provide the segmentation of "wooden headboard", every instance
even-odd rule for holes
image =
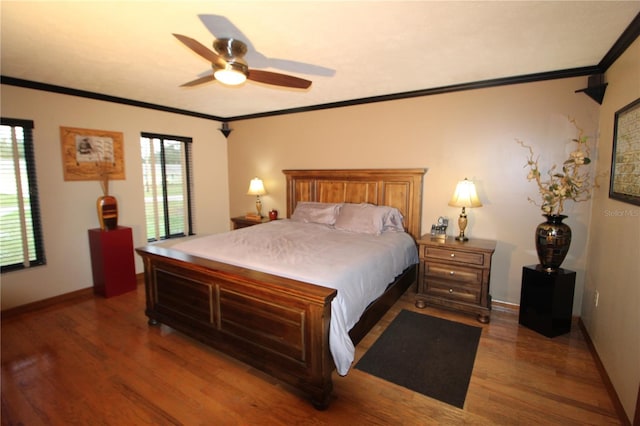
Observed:
[[[334,203],[346,202],[351,203],[368,203],[395,207],[402,213],[406,230],[417,240],[421,235],[421,214],[423,177],[427,169],[344,169],[342,170],[282,170],[286,177],[287,203],[287,218],[291,216],[298,202],[307,201]]]

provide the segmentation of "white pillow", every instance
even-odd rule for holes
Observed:
[[[383,225],[383,232],[389,231],[398,232],[405,232],[403,221],[403,217],[400,211],[396,208],[390,207],[385,207],[389,210],[385,217]]]
[[[342,204],[336,203],[304,202],[298,202],[294,212],[291,217],[291,220],[299,222],[324,224],[326,225],[333,226],[340,211]]]
[[[344,203],[340,211],[334,226],[337,229],[353,232],[364,233],[378,235],[386,231],[404,231],[401,214],[396,208],[385,206],[377,206],[365,203],[359,204]]]

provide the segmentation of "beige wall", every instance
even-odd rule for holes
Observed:
[[[608,176],[594,196],[588,247],[587,272],[583,302],[582,317],[600,357],[628,415],[632,420],[640,378],[640,207],[608,198]],[[606,79],[609,83],[600,112],[600,144],[599,149],[601,160],[598,164],[598,172],[609,175],[613,140],[614,113],[640,97],[640,39],[636,41],[606,73]],[[598,307],[593,306],[594,291],[599,291]]]
[[[451,218],[449,234],[458,234],[457,221],[460,209],[447,206],[457,181],[467,177],[475,182],[484,207],[468,210],[469,222],[467,236],[498,240],[492,271],[491,290],[494,300],[519,304],[522,266],[538,263],[534,245],[534,229],[543,219],[538,208],[528,202],[527,197],[537,197],[536,185],[525,180],[527,152],[514,142],[517,137],[534,146],[541,159],[561,163],[567,156],[576,130],[567,120],[567,115],[575,117],[595,144],[599,105],[584,94],[574,94],[575,90],[585,88],[587,78],[583,77],[477,90],[236,122],[229,140],[229,174],[231,215],[242,214],[252,209],[254,198],[246,195],[249,179],[256,175],[264,179],[268,194],[263,199],[264,210],[275,208],[285,213],[285,179],[280,170],[292,168],[362,168],[425,167],[429,169],[424,180],[422,230],[427,233],[439,215]],[[579,315],[585,270],[590,203],[567,204],[568,224],[575,230],[571,250],[563,266],[578,272],[574,312]]]
[[[139,135],[142,131],[192,137],[196,203],[195,208],[195,222],[197,233],[218,232],[228,229],[227,143],[218,129],[220,123],[185,116],[63,95],[3,85],[1,95],[2,117],[34,120],[35,152],[47,265],[3,274],[0,282],[2,310],[92,286],[91,268],[87,230],[99,227],[96,211],[96,200],[102,193],[98,181],[76,182],[64,182],[63,177],[59,126],[118,131],[124,132],[126,180],[110,182],[110,192],[119,200],[119,224],[132,227],[135,246],[145,245],[146,239]],[[141,260],[136,255],[136,272],[142,272]]]

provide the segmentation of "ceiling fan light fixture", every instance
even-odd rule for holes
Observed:
[[[247,51],[246,44],[238,40],[228,38],[216,39],[213,44],[215,52],[209,49],[196,40],[186,36],[174,33],[175,37],[194,52],[210,62],[213,69],[213,73],[184,84],[180,86],[188,87],[216,80],[225,85],[240,85],[248,79],[260,83],[298,89],[306,89],[310,87],[311,81],[289,75],[254,69],[250,72],[248,63],[242,58]]]
[[[246,76],[238,71],[230,70],[219,70],[214,73],[215,79],[226,85],[240,85],[246,81]]]
[[[239,85],[245,82],[247,78],[248,74],[247,66],[241,63],[235,62],[230,62],[222,66],[215,66],[214,73],[215,79],[222,83],[226,85]]]

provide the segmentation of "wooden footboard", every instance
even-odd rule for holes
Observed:
[[[188,255],[165,248],[149,246],[135,250],[143,259],[145,271],[146,311],[150,324],[163,323],[265,372],[299,389],[309,396],[315,407],[322,409],[327,407],[332,388],[331,373],[335,367],[329,350],[330,303],[336,294],[336,290],[245,269]]]

